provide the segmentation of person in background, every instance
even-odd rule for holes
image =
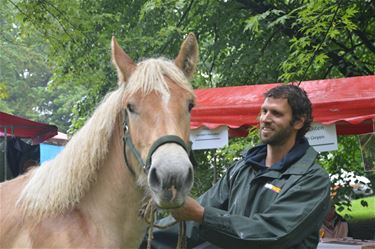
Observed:
[[[335,205],[332,204],[330,209],[324,220],[323,224],[321,228],[320,233],[321,238],[325,239],[326,238],[336,238],[340,239],[344,238],[348,236],[348,223],[336,212]]]
[[[309,130],[312,120],[312,105],[305,91],[296,85],[280,85],[264,93],[265,99],[261,107],[259,119],[260,123],[260,137],[262,144],[244,152],[242,159],[234,163],[220,180],[197,200],[189,197],[181,208],[171,210],[172,216],[179,221],[187,221],[186,234],[188,248],[247,248],[276,249],[291,248],[296,249],[309,248],[316,248],[319,241],[319,231],[329,209],[330,193],[330,179],[324,169],[316,163],[317,152],[309,145],[304,135]],[[168,249],[176,247],[178,230],[175,226],[168,229],[155,229],[152,241],[152,248]],[[171,216],[159,221],[159,224],[166,224],[174,220]],[[147,237],[140,246],[145,249]]]

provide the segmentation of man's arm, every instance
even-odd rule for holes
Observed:
[[[172,214],[178,219],[183,220],[192,220],[201,224],[199,227],[199,235],[204,239],[223,248],[256,248],[260,247],[273,248],[287,248],[300,241],[319,227],[321,222],[324,218],[329,202],[329,180],[327,176],[322,174],[312,174],[301,178],[295,186],[270,205],[264,212],[254,215],[250,218],[245,216],[233,215],[222,209],[208,206],[204,208],[196,201],[189,199],[183,207],[174,211]]]

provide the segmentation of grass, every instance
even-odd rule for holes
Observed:
[[[351,203],[352,205],[350,209],[346,208],[343,210],[338,212],[341,216],[345,218],[350,217],[350,220],[355,221],[370,220],[374,220],[375,222],[375,195],[373,196],[367,197],[359,199],[354,200],[353,199]],[[367,206],[363,206],[361,203],[364,201],[368,202],[367,203]]]

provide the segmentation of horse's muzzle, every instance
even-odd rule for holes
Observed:
[[[148,182],[155,202],[160,208],[167,209],[180,207],[183,204],[191,189],[193,184],[193,166],[186,151],[180,146],[177,144],[172,143],[168,144],[165,144],[159,147],[152,156],[152,162],[148,176]]]

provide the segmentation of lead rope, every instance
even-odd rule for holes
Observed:
[[[151,199],[150,199],[145,208],[144,218],[145,222],[149,225],[147,233],[148,233],[147,244],[147,249],[151,249],[151,244],[153,237],[153,228],[155,227],[161,229],[165,229],[170,227],[178,223],[177,221],[164,225],[161,225],[155,224],[155,217],[157,210]],[[176,249],[187,249],[186,230],[186,222],[184,221],[180,221],[179,224],[179,230],[178,239],[176,247]]]
[[[187,249],[186,229],[186,222],[184,221],[180,221],[179,224],[179,231],[178,240],[177,244],[176,249]]]

